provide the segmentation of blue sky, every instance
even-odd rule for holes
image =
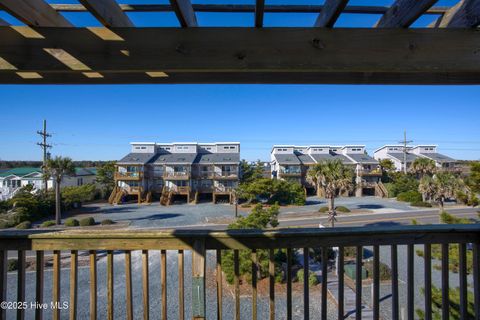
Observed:
[[[369,152],[384,144],[397,142],[403,138],[403,130],[407,130],[408,136],[416,143],[438,143],[440,151],[458,159],[480,159],[480,133],[478,101],[480,86],[386,86],[280,85],[132,85],[110,86],[16,86],[0,85],[0,160],[28,160],[41,159],[42,153],[36,143],[39,138],[35,133],[42,125],[43,119],[47,119],[53,145],[52,154],[72,157],[77,160],[118,159],[128,152],[130,141],[154,141],[161,142],[184,141],[238,141],[242,143],[242,157],[251,160],[259,159],[268,160],[272,144],[365,144]],[[253,14],[229,14],[226,19],[223,15],[199,13],[198,19],[201,26],[246,26],[253,24]],[[310,26],[315,19],[315,14],[265,14],[265,26]],[[179,24],[172,13],[138,14],[129,15],[137,26],[175,26]],[[335,25],[341,27],[372,26],[380,17],[373,15],[351,15],[343,14]],[[99,23],[88,14],[64,14],[71,21],[78,26],[95,26]],[[351,0],[352,5],[389,5],[393,1]],[[420,18],[413,26],[422,27],[431,22],[435,16]],[[13,24],[22,24],[1,11],[0,17]],[[163,3],[167,1],[132,0],[128,3]],[[320,4],[324,1],[305,0],[301,3]],[[442,0],[436,5],[450,5],[454,1]],[[291,2],[276,0],[266,4],[282,4]],[[205,0],[193,3],[220,3]],[[251,3],[255,2],[239,0],[234,3]],[[77,2],[64,0],[56,3]]]

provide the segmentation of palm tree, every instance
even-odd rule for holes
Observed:
[[[73,163],[71,159],[67,157],[65,158],[60,157],[56,157],[53,159],[48,159],[45,168],[46,176],[53,177],[55,184],[55,191],[56,209],[56,213],[55,220],[57,225],[61,224],[61,200],[60,189],[62,180],[64,176],[73,175],[75,174],[75,168]]]
[[[458,191],[463,188],[463,181],[452,174],[447,172],[440,172],[429,178],[424,177],[421,181],[419,187],[419,192],[424,192],[430,196],[432,200],[436,201],[439,205],[439,209],[440,215],[444,210],[444,205],[445,199],[454,197]]]
[[[331,226],[334,227],[335,218],[336,214],[334,201],[337,196],[346,191],[351,190],[353,183],[353,175],[352,170],[346,167],[341,160],[335,160],[331,161],[326,161],[315,165],[309,173],[312,180],[316,182],[317,192],[321,188],[323,191],[326,199],[328,199],[329,221],[331,222]]]
[[[428,200],[431,200],[433,195],[435,191],[435,181],[431,176],[427,175],[426,175],[420,179],[418,190],[422,195],[422,201],[425,202]]]
[[[435,161],[432,160],[427,158],[418,158],[413,161],[413,162],[410,168],[411,172],[417,175],[417,177],[422,178],[426,175],[433,175],[436,171],[436,166]]]

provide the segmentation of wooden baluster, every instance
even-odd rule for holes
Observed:
[[[144,320],[148,320],[149,318],[149,263],[148,254],[149,256],[148,250],[143,250],[142,253],[142,280],[143,284],[142,285],[143,289],[142,293],[143,299],[143,316]]]
[[[356,279],[355,283],[356,293],[356,318],[357,320],[361,320],[362,318],[362,266],[363,254],[363,250],[362,246],[357,246],[356,249]]]
[[[478,243],[473,243],[473,273],[474,295],[474,300],[475,318],[476,320],[480,319],[480,243],[476,242]]]
[[[17,280],[17,302],[21,302],[25,301],[25,284],[26,268],[25,263],[26,265],[25,256],[25,251],[23,250],[19,250],[18,253],[18,257]],[[24,309],[22,308],[17,308],[17,319],[19,319],[23,320],[25,315],[24,314]]]
[[[337,271],[338,283],[338,313],[337,318],[340,319],[344,319],[344,265],[344,247],[339,247],[338,254],[338,267]]]
[[[240,297],[239,276],[239,252],[238,250],[234,250],[234,280],[235,300],[235,320],[240,320]]]
[[[161,250],[161,276],[162,296],[162,319],[165,320],[167,319],[167,263],[166,250]]]
[[[97,319],[97,271],[96,256],[96,252],[92,250],[90,252],[89,250],[90,266],[90,319],[93,320]]]
[[[127,320],[133,320],[133,312],[132,291],[132,277],[131,256],[131,251],[127,250],[126,252],[125,250],[125,266],[126,298],[126,316]]]
[[[322,279],[321,305],[321,318],[322,320],[326,320],[327,318],[327,290],[328,268],[328,248],[326,247],[322,247]]]
[[[424,244],[424,272],[425,294],[424,292],[425,300],[425,320],[432,320],[432,295],[431,297],[432,290],[431,283],[432,285],[431,268],[431,244]]]
[[[275,266],[274,253],[274,249],[270,249],[269,252],[269,319],[271,320],[275,320]]]
[[[113,280],[114,274],[114,270],[113,251],[109,250],[108,252],[107,250],[107,319],[110,320],[114,320],[114,278]]]
[[[290,320],[292,319],[292,250],[291,248],[287,248],[287,272],[286,276],[287,288],[287,319]]]
[[[43,302],[44,280],[44,252],[42,251],[37,251],[36,254],[36,302],[41,305]],[[38,320],[42,320],[43,318],[43,309],[41,308],[36,308],[35,311],[35,319]],[[3,300],[0,299],[2,302]]]
[[[258,268],[257,253],[255,249],[254,250],[253,248],[251,257],[252,263],[252,319],[255,320],[257,319],[257,278]]]
[[[53,285],[52,287],[53,291],[52,298],[52,302],[57,304],[57,307],[52,310],[53,314],[53,319],[55,320],[59,320],[60,318],[60,308],[58,308],[60,305],[60,285],[61,281],[60,276],[61,278],[60,269],[61,257],[61,253],[59,250],[55,250],[54,252],[53,250]]]
[[[466,243],[459,243],[459,279],[460,301],[460,319],[468,319],[467,300],[467,266],[466,247]]]
[[[441,246],[442,254],[441,267],[442,289],[442,319],[449,319],[449,260],[448,253],[449,248],[448,244],[442,244]]]
[[[78,283],[78,251],[75,250],[71,251],[70,276],[70,298],[69,311],[70,319],[76,319],[77,315],[77,311]]]
[[[398,282],[398,254],[397,245],[391,245],[391,262],[392,284],[392,320],[398,320],[399,318],[399,305]]]
[[[192,260],[192,300],[193,320],[204,320],[206,316],[206,301],[205,296],[206,292],[205,281],[206,257],[205,238],[195,240],[193,245]]]
[[[8,300],[7,299],[7,293],[8,279],[7,277],[8,273],[8,269],[7,265],[8,261],[8,251],[6,250],[1,250],[0,253],[0,302]],[[0,319],[6,319],[6,308],[0,308]]]
[[[408,244],[407,247],[407,319],[412,320],[414,319],[414,248],[413,244]]]
[[[380,318],[379,311],[380,286],[380,274],[379,270],[380,260],[380,250],[379,245],[374,245],[373,248],[374,255],[373,268],[373,318],[374,320],[378,320]]]
[[[303,248],[303,265],[304,279],[303,283],[304,289],[304,320],[309,320],[309,249],[310,248],[307,247]]]
[[[221,250],[217,250],[216,253],[216,273],[217,295],[217,320],[218,320],[222,319],[223,315],[222,306],[223,306],[222,301],[223,288],[222,277],[222,270],[221,265],[222,257]]]
[[[178,297],[179,313],[179,318],[180,320],[184,320],[184,251],[179,249],[178,254],[178,281],[179,293]]]

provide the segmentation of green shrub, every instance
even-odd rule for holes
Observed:
[[[0,229],[4,229],[13,227],[15,225],[11,222],[13,221],[7,220],[1,220],[0,223]]]
[[[440,215],[440,222],[447,224],[469,224],[472,222],[468,219],[464,218],[459,218],[452,215],[445,211],[443,211]]]
[[[416,219],[412,219],[411,222],[412,225],[419,225],[419,223]]]
[[[416,207],[432,207],[432,204],[427,202],[419,201],[414,201],[416,202],[411,202],[410,205]]]
[[[94,200],[96,193],[96,189],[95,185],[91,184],[85,184],[87,185],[67,187],[62,188],[61,193],[62,201],[66,209],[72,208],[74,203],[81,203]]]
[[[80,226],[90,226],[95,225],[96,222],[95,221],[93,217],[87,217],[89,218],[84,218],[80,220]]]
[[[456,201],[463,204],[467,204],[469,199],[468,195],[465,193],[461,191],[458,191],[456,194]]]
[[[411,202],[420,202],[422,201],[422,197],[421,193],[415,190],[410,190],[412,191],[408,191],[400,193],[397,195],[397,199],[398,201]]]
[[[329,212],[328,211],[328,207],[324,206],[325,207],[320,207],[318,211],[318,212],[323,213]]]
[[[299,183],[281,180],[266,178],[258,178],[240,185],[237,193],[239,200],[245,200],[249,203],[263,199],[266,199],[267,203],[272,204],[277,203],[281,205],[288,205],[292,204],[297,205],[304,205],[306,200],[304,189]]]
[[[336,208],[336,212],[337,211],[344,213],[348,213],[352,211],[351,210],[344,206],[337,206]]]
[[[381,262],[379,264],[379,272],[380,280],[384,281],[386,280],[390,280],[391,278],[391,270],[388,265],[385,264]],[[364,264],[365,269],[367,270],[367,274],[369,278],[373,278],[373,261],[366,261]]]
[[[314,272],[309,271],[308,281],[309,285],[309,287],[312,287],[318,284],[319,282],[317,277]],[[301,269],[297,272],[297,278],[299,282],[303,283],[304,279],[304,271],[305,270]]]
[[[398,173],[395,177],[394,181],[389,183],[384,184],[388,192],[389,197],[397,197],[401,193],[411,191],[418,191],[419,182],[415,177],[401,173]],[[410,202],[412,201],[407,201]]]
[[[67,220],[66,218],[64,225],[68,227],[74,227],[79,226],[79,221],[76,219],[72,218],[68,218]]]
[[[18,270],[18,260],[16,259],[10,259],[9,258],[8,263],[7,269],[9,272]]]
[[[56,222],[53,220],[47,220],[49,221],[44,221],[41,225],[42,228],[44,228],[56,225]]]
[[[29,221],[24,221],[20,223],[16,226],[16,229],[30,229],[31,227],[31,222]]]
[[[110,219],[105,219],[101,221],[101,225],[111,225],[116,223],[116,222]]]

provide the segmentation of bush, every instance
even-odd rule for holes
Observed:
[[[432,204],[427,202],[419,201],[414,201],[416,202],[411,202],[410,205],[416,207],[430,207],[428,208],[432,207]]]
[[[44,228],[56,225],[56,222],[53,220],[47,220],[49,221],[44,221],[41,225],[42,228]]]
[[[16,259],[10,259],[9,261],[8,259],[8,264],[7,269],[9,272],[18,270],[18,260]]]
[[[9,220],[1,220],[0,223],[0,229],[4,229],[13,227],[15,225]]]
[[[309,287],[312,287],[318,284],[319,282],[317,277],[314,272],[309,271],[308,281],[309,285]],[[303,283],[304,279],[304,271],[305,270],[301,269],[297,272],[297,277],[298,281]]]
[[[250,203],[265,198],[267,203],[272,204],[277,203],[281,205],[288,205],[292,204],[297,205],[304,205],[306,200],[304,189],[299,183],[282,180],[264,178],[260,178],[249,182],[241,184],[238,189],[238,198],[241,200],[245,200]]]
[[[440,222],[447,224],[469,224],[472,222],[468,219],[464,218],[458,218],[452,215],[445,211],[443,211],[440,215]]]
[[[84,218],[80,220],[80,226],[90,226],[95,225],[96,222],[95,221],[93,217],[87,217],[89,218]]]
[[[91,184],[85,184],[87,185],[67,187],[62,188],[61,193],[62,201],[66,209],[69,209],[73,207],[74,203],[81,203],[94,200],[96,193],[96,189],[95,185]]]
[[[101,225],[111,225],[116,223],[112,220],[110,219],[109,219],[105,219],[101,221]]]
[[[337,206],[336,208],[336,212],[337,211],[344,213],[348,213],[352,211],[351,210],[344,206]]]
[[[64,225],[68,227],[74,227],[79,226],[79,221],[76,219],[72,218],[68,218],[67,220],[66,218]]]
[[[398,201],[411,202],[420,202],[422,201],[422,197],[421,193],[415,190],[410,190],[412,191],[408,191],[400,193],[397,195],[397,199]]]
[[[379,264],[379,272],[380,280],[384,281],[386,280],[390,280],[391,278],[391,269],[385,264],[381,262]],[[366,261],[364,264],[365,269],[367,270],[367,274],[369,278],[373,278],[373,261]]]
[[[24,221],[22,222],[16,226],[16,229],[30,229],[31,227],[31,222],[29,221]]]
[[[329,212],[328,211],[328,207],[324,206],[325,207],[320,207],[318,211],[318,212],[323,213]]]
[[[396,197],[401,193],[411,191],[417,191],[418,189],[419,183],[413,176],[402,174],[404,173],[400,173],[395,177],[394,182],[392,182],[384,184],[388,192],[390,198],[391,197]]]

